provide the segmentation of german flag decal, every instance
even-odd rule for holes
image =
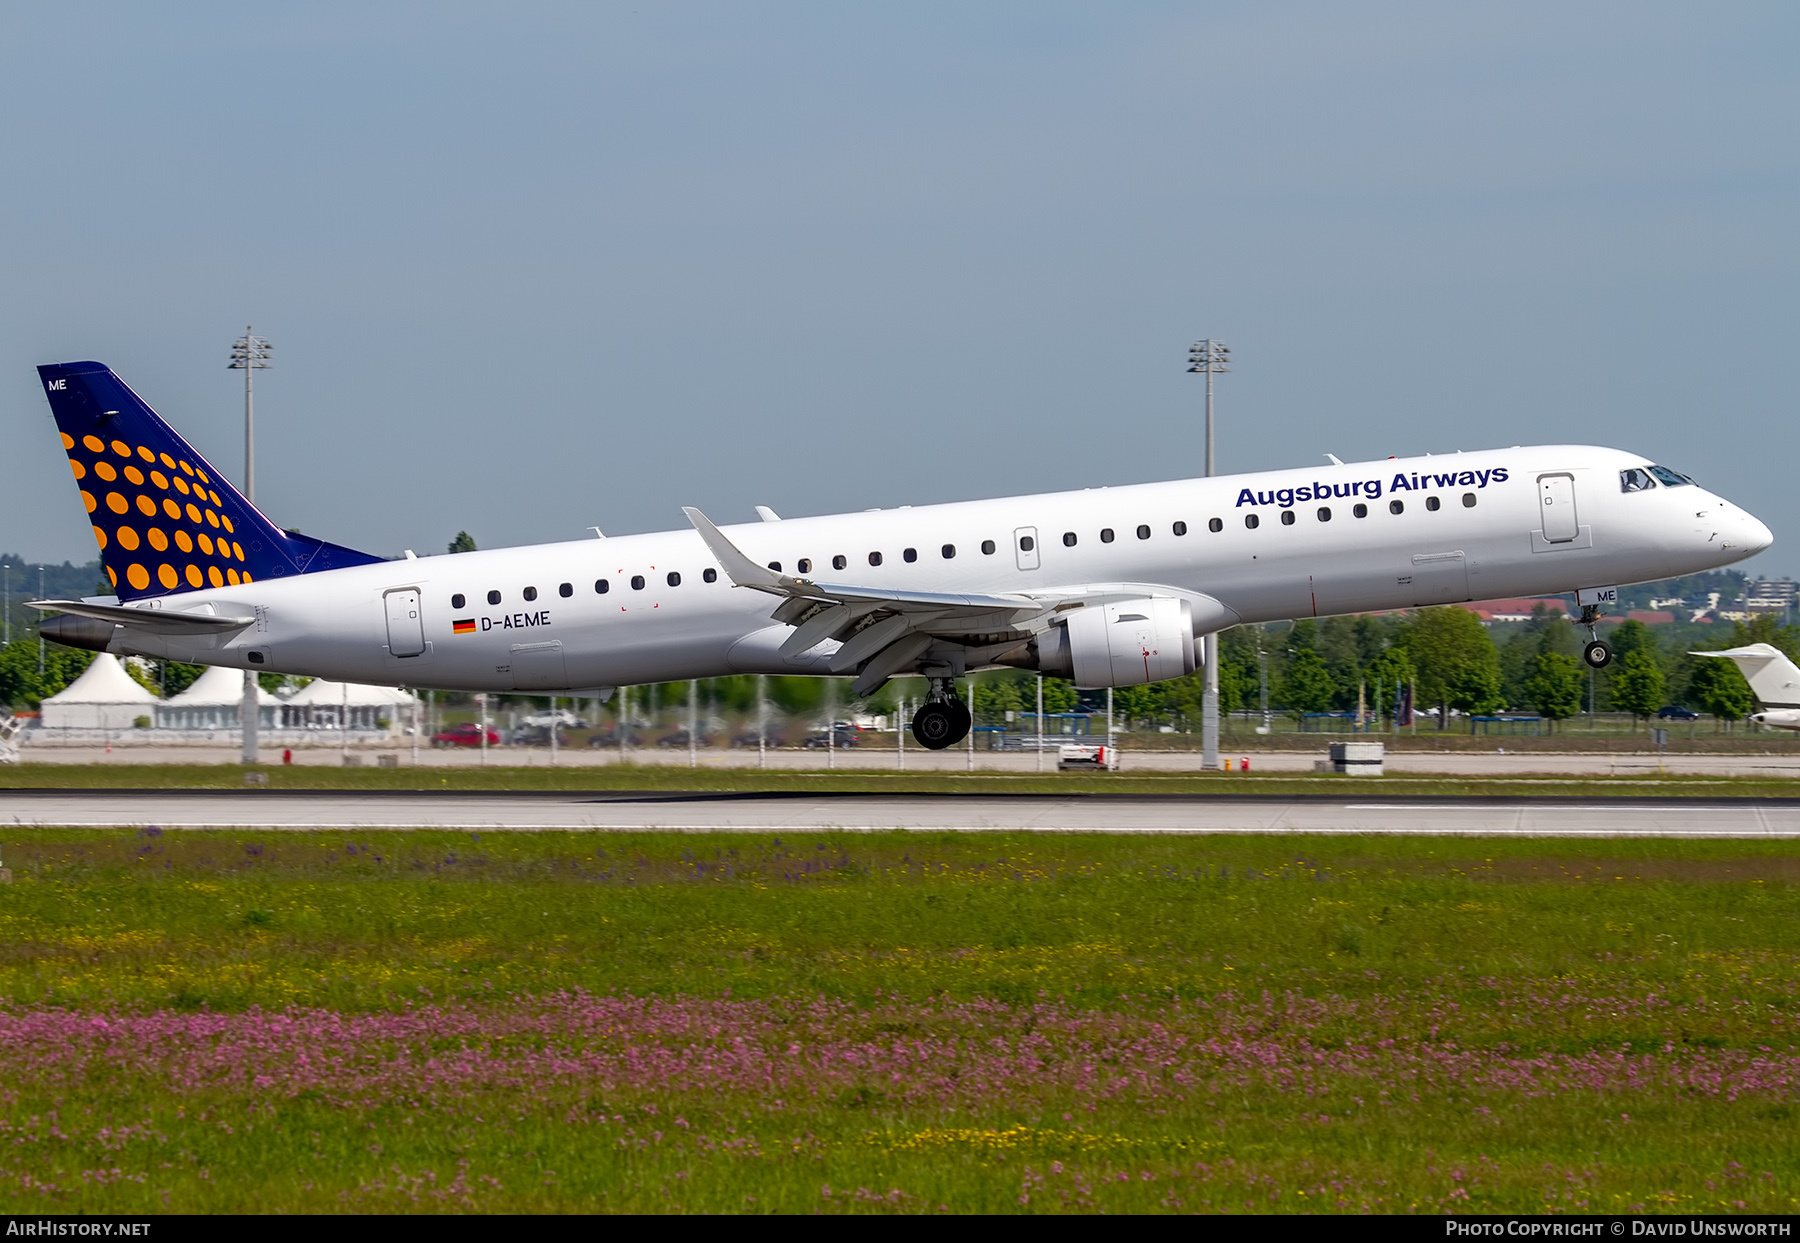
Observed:
[[[476,622],[473,618],[453,620],[453,634],[461,634],[476,633]]]

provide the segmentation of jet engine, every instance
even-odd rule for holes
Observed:
[[[1131,686],[1183,677],[1195,671],[1196,659],[1191,605],[1184,599],[1147,596],[1097,604],[1067,612],[1066,621],[1036,639],[1037,668],[1045,674],[1070,678],[1081,688]]]
[[[39,630],[44,638],[63,645],[101,652],[106,652],[118,627],[112,622],[68,614],[59,614],[41,619]]]

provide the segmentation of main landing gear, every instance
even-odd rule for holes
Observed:
[[[1583,626],[1588,630],[1589,640],[1583,647],[1583,660],[1587,665],[1596,670],[1604,669],[1612,662],[1613,656],[1611,648],[1597,637],[1595,628],[1600,615],[1599,605],[1582,605],[1582,614],[1576,624]]]
[[[967,706],[955,696],[953,678],[932,676],[929,680],[930,688],[927,702],[915,712],[911,726],[912,733],[919,744],[929,750],[943,750],[961,741],[968,735],[972,725],[972,716]]]

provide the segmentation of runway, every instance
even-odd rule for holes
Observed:
[[[1640,799],[1312,797],[1223,797],[1121,794],[1019,795],[722,794],[599,792],[458,793],[287,791],[152,791],[9,791],[0,793],[0,843],[4,825],[104,828],[333,830],[348,829],[562,830],[736,832],[913,831],[1035,831],[1268,834],[1272,833],[1506,835],[1578,837],[1713,837],[1800,838],[1800,799]]]

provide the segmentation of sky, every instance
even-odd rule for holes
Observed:
[[[1216,381],[1222,472],[1533,442],[1626,447],[1690,474],[1770,523],[1777,543],[1745,570],[1800,575],[1792,364],[1800,327],[1800,8],[1789,4],[949,4],[29,4],[0,5],[0,430],[8,487],[0,547],[34,560],[91,560],[96,550],[32,368],[78,358],[104,361],[230,476],[242,472],[242,386],[226,355],[247,324],[274,342],[275,368],[258,375],[257,501],[277,522],[381,555],[440,552],[464,528],[484,547],[682,527],[681,505],[742,522],[762,503],[790,516],[1199,475],[1203,469],[1202,379],[1185,373],[1187,346],[1209,336],[1231,345],[1234,370]]]

